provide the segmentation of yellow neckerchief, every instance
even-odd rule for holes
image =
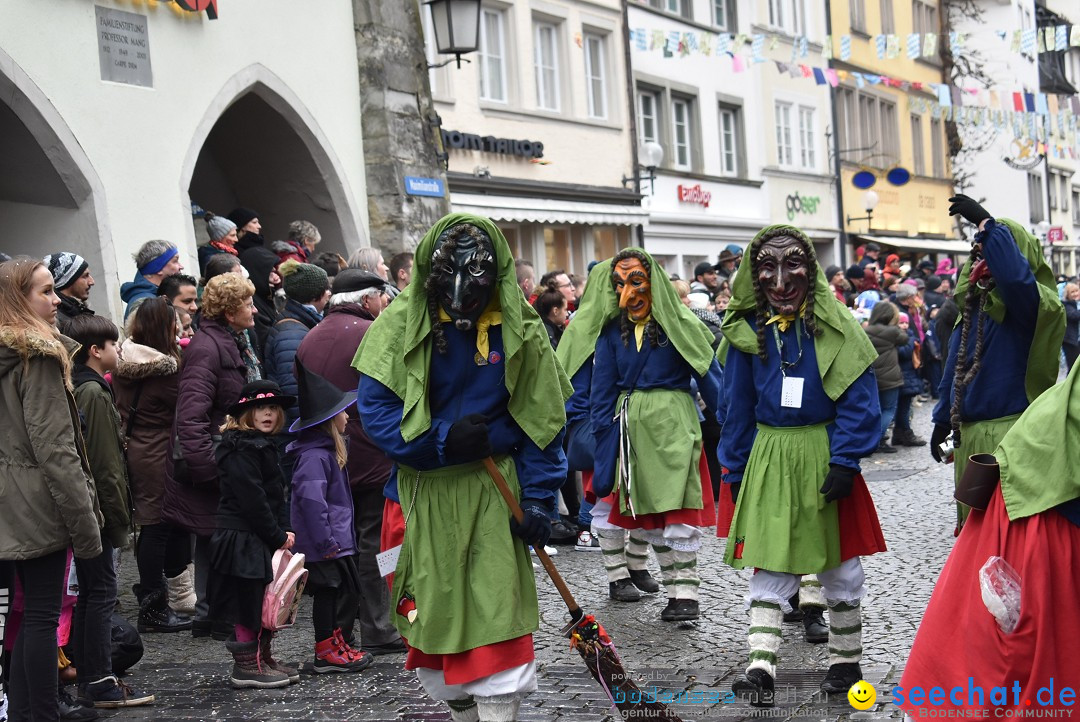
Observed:
[[[786,332],[790,325],[797,317],[802,315],[806,308],[806,301],[804,300],[797,313],[793,314],[775,314],[770,317],[766,323],[767,326],[776,322],[781,332]]]
[[[643,343],[644,332],[647,324],[651,319],[651,314],[640,321],[634,321],[635,326],[634,331],[636,343],[637,351],[641,351]]]
[[[502,317],[497,294],[476,322],[477,338],[476,344],[478,357],[486,360],[489,355],[489,328],[494,325],[501,325]],[[439,311],[439,320],[444,323],[453,321],[440,304]]]

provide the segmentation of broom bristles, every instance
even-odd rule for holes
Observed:
[[[643,692],[630,678],[622,664],[617,652],[605,633],[604,640],[587,641],[577,637],[572,645],[581,655],[591,673],[604,689],[612,703],[619,711],[624,720],[667,720],[673,722],[681,722],[681,718],[656,699],[654,693]]]

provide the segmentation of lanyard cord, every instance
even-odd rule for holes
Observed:
[[[782,376],[786,378],[786,371],[796,366],[801,360],[803,352],[801,334],[801,319],[796,318],[795,323],[795,327],[798,350],[798,357],[792,362],[788,362],[783,359],[783,346],[778,329],[774,324],[773,328],[773,333],[780,361],[780,369]]]

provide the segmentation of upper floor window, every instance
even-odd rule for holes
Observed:
[[[781,166],[793,166],[793,145],[791,117],[792,104],[787,103],[776,103],[775,107],[776,135],[778,162]]]
[[[816,147],[815,124],[815,108],[800,106],[798,111],[799,125],[799,154],[801,167],[805,169],[816,169]]]
[[[585,65],[587,88],[587,97],[588,115],[592,118],[603,119],[607,118],[607,104],[605,38],[599,35],[587,34],[584,37]]]
[[[893,0],[880,0],[881,34],[895,34],[896,32],[893,4]]]
[[[683,170],[689,170],[692,165],[692,134],[691,101],[684,99],[673,99],[672,104],[673,152],[672,167]]]
[[[647,4],[655,8],[661,9],[688,19],[692,19],[692,0],[647,0]]]
[[[850,0],[849,5],[849,13],[850,25],[852,30],[859,31],[865,34],[867,29],[866,20],[865,0]]]
[[[655,92],[639,91],[638,96],[639,131],[642,142],[660,142],[660,137],[658,117],[658,96]]]
[[[724,31],[734,31],[737,27],[735,14],[736,8],[736,4],[735,0],[713,0],[713,22],[715,26]]]
[[[937,14],[938,10],[935,4],[930,3],[923,0],[912,0],[913,31],[920,34],[931,33],[939,33],[940,31]]]
[[[791,35],[806,35],[806,17],[805,0],[769,0],[769,25],[779,28]]]
[[[719,110],[718,121],[720,136],[720,174],[727,176],[736,176],[740,173],[739,164],[741,152],[741,131],[740,127],[741,115],[739,107],[720,106]]]
[[[507,64],[504,33],[505,15],[502,11],[485,8],[482,12],[478,54],[478,60],[480,72],[480,99],[507,102]]]
[[[535,27],[535,63],[536,73],[537,107],[541,109],[556,111],[560,110],[559,93],[558,39],[558,30],[556,26],[548,23],[537,23]]]
[[[925,175],[925,164],[924,139],[922,125],[922,117],[917,114],[911,114],[910,118],[913,154],[913,173],[917,176]]]
[[[943,122],[939,119],[932,119],[930,124],[931,134],[931,142],[932,168],[934,177],[941,178],[945,177],[944,143],[943,128]]]

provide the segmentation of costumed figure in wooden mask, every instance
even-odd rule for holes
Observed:
[[[502,232],[488,219],[466,214],[448,214],[421,240],[415,255],[415,279],[369,328],[353,362],[360,374],[358,406],[365,432],[398,466],[387,487],[383,527],[383,550],[400,547],[390,593],[393,622],[410,647],[405,668],[415,670],[428,695],[448,703],[453,720],[513,720],[523,697],[537,688],[532,634],[538,627],[538,606],[533,569],[527,544],[544,545],[550,534],[550,515],[567,471],[561,440],[570,385],[556,361],[544,327],[517,287],[512,255]],[[520,501],[526,519],[517,525],[481,461],[490,455]]]
[[[780,224],[762,229],[747,250],[750,267],[737,275],[723,327],[725,338],[718,353],[724,360],[724,384],[727,409],[719,453],[736,504],[724,560],[735,568],[755,568],[750,584],[749,666],[733,685],[734,691],[759,706],[772,706],[783,614],[791,611],[790,599],[798,591],[801,575],[817,574],[829,609],[829,671],[821,687],[827,693],[844,693],[861,678],[861,599],[864,594],[861,556],[885,550],[877,515],[859,469],[859,459],[875,451],[880,437],[880,407],[871,364],[877,355],[865,332],[832,294],[808,238],[797,228]]]
[[[1057,381],[1060,350],[1065,330],[1065,310],[1057,292],[1055,278],[1036,239],[1020,223],[1007,219],[994,219],[980,204],[963,194],[951,198],[950,215],[960,215],[978,228],[970,255],[959,276],[954,298],[961,311],[957,332],[952,333],[940,388],[940,398],[933,412],[934,427],[930,447],[936,462],[945,460],[941,447],[951,434],[955,453],[954,482],[960,481],[970,455],[992,452],[1029,404]],[[962,528],[968,508],[958,502],[956,534]]]
[[[690,310],[681,304],[663,269],[643,250],[630,248],[618,253],[612,260],[609,281],[600,293],[590,293],[572,322],[588,338],[595,339],[595,358],[590,396],[591,420],[596,444],[593,488],[598,498],[612,495],[606,522],[594,507],[594,526],[636,530],[651,545],[659,562],[668,602],[660,617],[666,621],[689,621],[699,617],[697,555],[701,542],[701,528],[710,526],[716,521],[710,480],[702,472],[702,436],[692,382],[696,383],[710,415],[721,410],[721,371],[713,355],[710,331]]]

